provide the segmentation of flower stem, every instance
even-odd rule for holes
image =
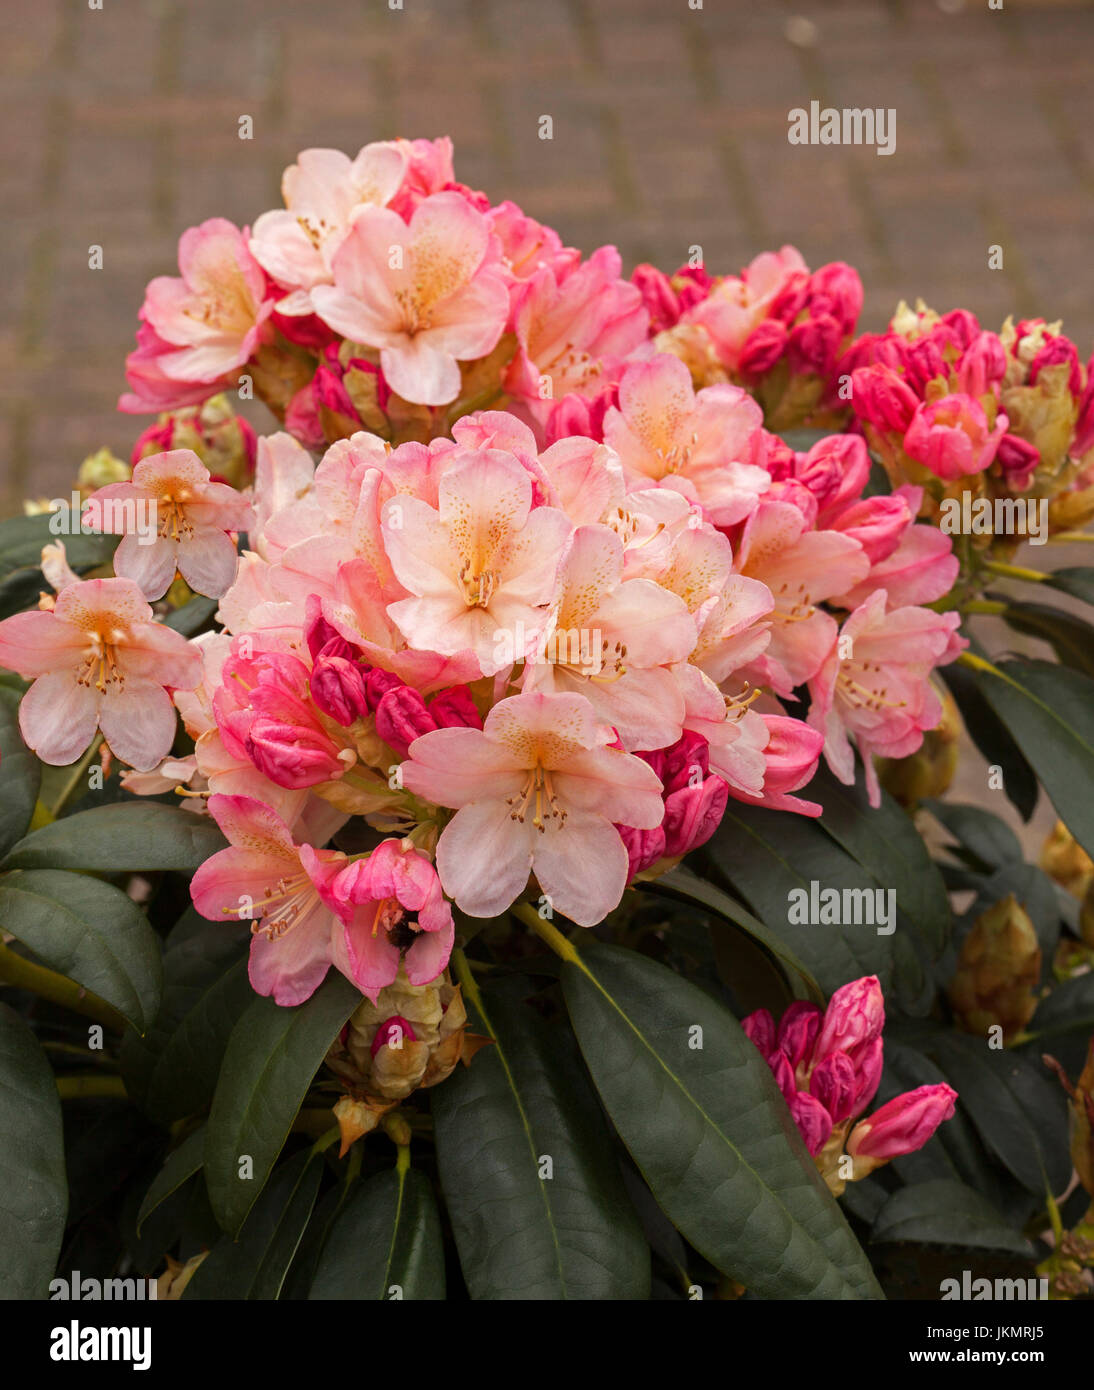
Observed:
[[[123,1033],[127,1025],[122,1015],[109,1004],[70,979],[24,958],[0,943],[0,983],[31,992],[44,999],[70,1009],[92,1019],[114,1032]]]
[[[975,599],[968,601],[961,606],[961,612],[967,614],[982,614],[999,616],[1008,610],[1008,605],[1002,601]]]
[[[75,766],[71,776],[65,784],[54,805],[50,809],[50,813],[53,819],[57,818],[68,803],[82,781],[95,755],[101,746],[103,741],[101,734],[96,734],[88,748]]]
[[[101,1097],[127,1098],[127,1091],[123,1079],[118,1076],[106,1076],[94,1075],[69,1075],[56,1078],[56,1087],[61,1100],[68,1100]]]
[[[986,561],[984,568],[998,575],[1035,583],[1045,582],[1052,576],[1045,572],[995,561]]]
[[[539,935],[550,948],[564,960],[576,964],[579,960],[578,952],[571,942],[549,921],[541,918],[537,910],[529,903],[517,903],[510,909],[516,916]]]

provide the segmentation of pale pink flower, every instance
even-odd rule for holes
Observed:
[[[760,682],[770,684],[775,693],[785,696],[816,673],[832,646],[836,630],[835,620],[817,606],[820,602],[847,589],[865,577],[871,565],[859,541],[834,531],[810,531],[799,508],[782,501],[762,501],[745,525],[735,561],[739,573],[766,583],[774,599],[771,643],[756,667]]]
[[[356,984],[375,1004],[379,991],[394,982],[403,963],[410,985],[423,985],[435,979],[446,967],[454,942],[454,925],[450,903],[444,898],[437,872],[428,858],[405,841],[390,839],[381,843],[374,852],[342,869],[335,884],[336,897],[344,903],[345,947]]]
[[[331,261],[346,236],[354,215],[361,206],[385,207],[400,187],[406,168],[406,157],[394,142],[378,142],[364,146],[353,160],[339,150],[320,148],[304,150],[282,176],[282,193],[287,207],[262,214],[255,223],[249,245],[254,257],[280,286],[294,292],[277,304],[278,313],[298,315],[314,312],[310,290],[333,281]]]
[[[727,526],[741,521],[753,511],[760,495],[770,486],[770,476],[761,465],[764,454],[763,413],[755,401],[740,388],[722,383],[694,392],[688,367],[675,356],[660,354],[647,362],[631,364],[624,373],[619,386],[619,408],[608,409],[604,421],[605,442],[618,452],[630,488],[660,486],[681,492],[688,500],[700,503],[715,526]]]
[[[380,349],[380,366],[391,388],[406,400],[427,405],[446,405],[459,395],[461,380],[458,361],[482,358],[496,346],[508,316],[509,298],[504,281],[494,266],[487,220],[457,192],[442,192],[426,198],[415,210],[408,224],[392,210],[366,206],[357,213],[351,231],[333,258],[334,285],[320,285],[311,292],[316,311],[329,326],[354,341]]]
[[[982,403],[971,396],[957,394],[922,403],[918,406],[904,436],[904,450],[910,458],[922,464],[932,473],[945,481],[952,481],[966,475],[982,472],[992,463],[1000,441],[1008,429],[1008,417],[999,411],[994,426],[990,427]]]
[[[493,916],[505,910],[522,892],[532,871],[554,908],[580,925],[595,925],[618,904],[627,880],[628,855],[613,821],[647,829],[660,824],[663,814],[660,781],[650,767],[638,757],[607,745],[615,738],[581,695],[523,694],[500,701],[487,716],[483,730],[448,728],[424,735],[411,746],[409,760],[401,764],[404,787],[436,805],[459,808],[438,842],[437,864],[444,890],[471,916]]]
[[[449,656],[468,649],[475,653],[483,675],[493,674],[523,655],[514,649],[521,632],[531,644],[546,624],[557,565],[572,526],[564,514],[553,507],[532,507],[532,484],[527,470],[510,454],[493,449],[456,454],[439,481],[437,509],[415,497],[401,496],[388,501],[383,508],[383,534],[393,572],[412,597],[391,604],[388,612],[412,645]]]
[[[175,710],[165,687],[192,689],[202,680],[201,654],[180,634],[154,621],[152,611],[134,582],[123,578],[89,580],[67,585],[57,597],[53,611],[23,612],[0,622],[0,664],[35,682],[21,700],[19,718],[24,739],[43,761],[55,765],[69,764],[86,749],[99,728],[114,754],[140,771],[152,770],[169,751],[176,729]]]
[[[522,689],[549,692],[571,691],[588,698],[601,721],[614,727],[624,747],[630,750],[663,748],[680,738],[685,706],[668,664],[686,659],[695,644],[695,626],[682,599],[648,579],[623,579],[623,544],[607,526],[579,526],[560,567],[554,612],[526,669]]]
[[[683,317],[683,322],[703,324],[713,341],[720,360],[731,369],[737,368],[745,344],[756,327],[771,314],[779,298],[799,286],[803,289],[808,285],[808,269],[800,253],[792,246],[783,246],[779,252],[760,253],[738,277],[726,277],[717,283],[706,298],[697,303]]]
[[[453,144],[449,136],[435,139],[422,138],[412,139],[399,138],[392,142],[406,160],[405,175],[391,205],[407,221],[421,201],[453,184],[455,177],[453,162]]]
[[[213,921],[250,921],[252,934],[248,977],[257,994],[272,995],[278,1005],[295,1006],[310,997],[322,982],[333,962],[350,979],[354,978],[345,949],[343,922],[335,908],[345,908],[335,895],[333,883],[347,862],[345,854],[296,843],[286,822],[268,806],[248,796],[211,795],[208,809],[229,841],[229,847],[216,853],[200,866],[191,882],[191,895],[198,912]]]
[[[193,451],[182,449],[146,457],[135,465],[131,481],[107,485],[92,494],[85,504],[83,521],[100,531],[124,535],[113,557],[116,575],[136,581],[147,599],[158,599],[166,592],[178,571],[193,591],[213,597],[222,597],[234,580],[238,560],[235,542],[228,533],[246,528],[253,516],[248,501],[229,485],[210,481],[210,473]],[[145,516],[156,526],[154,536],[139,529]]]
[[[135,355],[138,379],[132,381],[137,397],[124,397],[120,407],[127,411],[170,408],[158,400],[141,401],[144,355],[153,359],[155,372],[168,380],[190,385],[206,383],[208,387],[196,400],[212,393],[213,387],[249,360],[260,342],[264,323],[273,309],[274,299],[267,296],[265,274],[248,250],[246,234],[229,222],[216,217],[184,232],[179,242],[180,277],[157,277],[149,283],[140,316],[156,336]]]
[[[955,612],[939,614],[925,608],[908,606],[886,611],[887,593],[879,588],[845,620],[840,633],[810,684],[813,701],[807,721],[825,735],[825,757],[832,772],[846,785],[853,784],[855,771],[851,737],[862,756],[871,805],[880,805],[880,789],[872,756],[904,757],[920,748],[924,731],[936,727],[942,716],[941,704],[927,678],[935,667],[953,661],[967,643],[957,635],[961,615]],[[841,644],[849,654],[841,657]]]

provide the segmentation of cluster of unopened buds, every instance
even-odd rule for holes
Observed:
[[[942,1122],[952,1117],[957,1093],[945,1083],[925,1085],[891,1099],[867,1118],[861,1118],[878,1090],[883,1068],[884,1003],[878,980],[873,975],[845,984],[832,995],[825,1010],[802,1000],[789,1006],[777,1026],[769,1010],[761,1009],[743,1019],[742,1028],[766,1059],[808,1150],[833,1194],[840,1196],[847,1181],[859,1181],[893,1159],[923,1148]]]

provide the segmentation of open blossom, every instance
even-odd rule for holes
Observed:
[[[395,143],[378,142],[364,146],[353,160],[339,150],[318,148],[303,150],[281,178],[285,208],[264,213],[255,222],[250,241],[252,255],[281,287],[293,292],[277,304],[278,313],[304,314],[313,312],[310,290],[333,281],[331,262],[347,233],[354,215],[361,206],[387,206],[400,187],[406,168],[406,157]]]
[[[175,711],[166,687],[193,689],[202,679],[201,656],[182,635],[154,621],[152,611],[134,582],[114,577],[69,583],[57,596],[53,610],[17,614],[0,623],[0,664],[35,682],[20,702],[19,720],[24,739],[43,761],[56,765],[69,764],[86,749],[98,727],[115,755],[142,772],[152,770],[169,751],[176,729]]]
[[[94,492],[85,505],[83,520],[100,530],[124,535],[113,557],[116,574],[136,582],[147,599],[157,599],[167,591],[178,569],[187,584],[198,593],[220,598],[230,586],[236,574],[237,550],[229,532],[246,528],[252,516],[250,505],[232,486],[211,481],[209,471],[191,450],[182,449],[145,457],[134,466],[132,481],[111,484]],[[156,527],[153,535],[146,534],[139,526],[144,516]]]
[[[701,324],[713,340],[719,359],[732,370],[737,367],[746,342],[761,322],[770,316],[784,318],[783,303],[797,311],[808,284],[809,274],[804,260],[794,247],[785,246],[778,252],[760,253],[738,277],[728,276],[717,282],[708,296],[684,314],[684,322]]]
[[[445,900],[437,874],[429,858],[405,842],[392,839],[382,842],[374,852],[342,869],[334,887],[338,901],[344,903],[345,946],[356,983],[375,1004],[380,990],[394,983],[404,962],[407,981],[415,987],[435,980],[447,965],[454,941],[454,925],[450,904]]]
[[[1000,412],[991,426],[981,402],[968,395],[951,395],[919,405],[905,433],[904,448],[909,457],[925,466],[929,471],[945,481],[952,481],[962,476],[982,472],[992,464],[999,443],[1008,428],[1008,417]]]
[[[180,277],[157,277],[149,283],[140,316],[149,331],[126,363],[133,394],[121,398],[120,409],[131,412],[169,409],[198,402],[211,394],[254,354],[275,301],[266,292],[266,276],[247,248],[247,235],[225,219],[213,218],[185,232],[179,242]],[[170,382],[184,388],[171,397]]]
[[[509,312],[509,296],[504,282],[491,260],[489,223],[462,197],[453,191],[437,193],[418,204],[408,223],[392,210],[367,206],[358,212],[348,235],[331,261],[335,284],[317,286],[311,295],[319,317],[349,339],[380,349],[380,364],[388,384],[406,400],[427,405],[445,405],[458,397],[461,379],[457,361],[482,358],[496,346]]]
[[[661,486],[679,491],[692,502],[700,502],[715,526],[729,526],[746,518],[770,483],[770,475],[759,465],[763,459],[762,412],[754,400],[738,387],[720,384],[694,392],[688,368],[676,357],[660,353],[649,362],[628,366],[619,384],[619,407],[608,409],[604,419],[605,441],[618,452],[630,488]]]
[[[961,616],[954,612],[939,614],[925,608],[910,606],[887,610],[887,592],[879,588],[848,617],[810,686],[813,699],[808,722],[825,735],[825,757],[834,774],[848,786],[854,783],[853,739],[863,760],[871,804],[880,805],[880,789],[872,755],[901,758],[919,749],[925,731],[936,727],[942,717],[942,705],[927,679],[932,669],[955,659],[966,642],[956,634]]]
[[[505,910],[523,891],[531,872],[554,908],[580,925],[594,925],[618,904],[628,876],[628,854],[613,821],[646,830],[662,823],[661,782],[646,762],[611,745],[615,734],[598,721],[590,703],[579,694],[528,694],[503,699],[487,716],[483,730],[447,727],[425,735],[410,746],[410,759],[402,765],[403,785],[417,796],[440,806],[456,808],[456,815],[443,830],[437,848],[437,864],[444,890],[471,916],[493,916]]]
[[[256,993],[273,996],[278,1005],[292,1006],[303,1002],[319,987],[333,962],[350,979],[354,978],[345,947],[343,923],[332,883],[347,863],[345,854],[296,843],[288,826],[270,807],[248,796],[216,795],[209,797],[209,810],[230,844],[201,864],[190,885],[194,905],[201,914],[213,921],[250,921],[252,936],[248,974]]]
[[[388,612],[413,646],[447,655],[472,650],[484,675],[493,674],[525,654],[513,650],[517,634],[524,632],[531,643],[545,625],[559,557],[572,528],[567,516],[553,507],[534,507],[531,475],[514,456],[493,448],[461,455],[444,471],[437,486],[437,508],[412,496],[399,496],[384,504],[383,535],[393,572],[412,597],[390,604]]]

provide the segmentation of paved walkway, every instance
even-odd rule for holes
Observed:
[[[735,270],[758,250],[793,240],[812,264],[839,257],[858,264],[867,287],[867,327],[881,327],[898,297],[921,295],[941,309],[964,303],[995,326],[1007,312],[1061,317],[1087,353],[1094,337],[1094,164],[1086,135],[1094,126],[1094,10],[1086,3],[964,0],[707,0],[696,10],[685,0],[406,0],[394,11],[386,0],[102,0],[98,10],[79,0],[1,0],[0,97],[4,135],[0,191],[5,223],[0,280],[0,511],[9,512],[22,494],[57,495],[82,457],[104,442],[125,455],[138,426],[113,410],[146,279],[173,270],[176,239],[183,228],[217,213],[244,223],[275,203],[281,169],[302,146],[334,144],[354,153],[365,141],[401,134],[452,134],[460,178],[497,198],[512,197],[584,249],[615,240],[629,265],[646,258],[672,268],[699,242],[709,266]],[[884,158],[871,149],[788,145],[788,111],[814,99],[823,105],[896,109],[896,153]],[[988,270],[989,245],[1004,247],[1004,269]],[[239,116],[253,117],[254,140],[238,139]],[[554,140],[538,139],[540,116],[553,117]],[[89,246],[103,247],[103,269],[88,270]]]

